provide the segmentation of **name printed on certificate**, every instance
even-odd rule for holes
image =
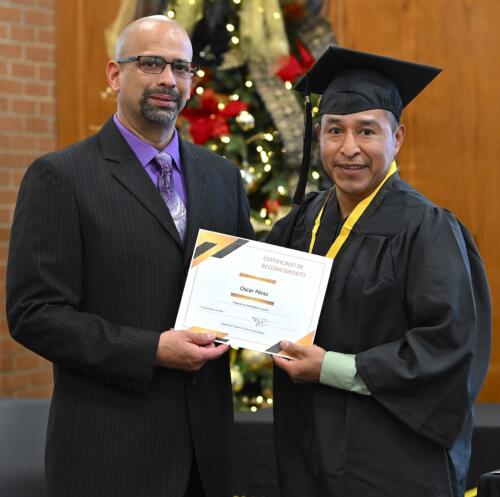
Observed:
[[[316,255],[200,229],[174,329],[190,329],[195,332],[211,332],[217,335],[216,341],[271,354],[287,355],[281,351],[280,341],[285,340],[307,346],[313,343],[332,265],[331,259]]]

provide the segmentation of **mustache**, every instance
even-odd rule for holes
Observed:
[[[176,90],[168,88],[160,87],[156,88],[148,88],[144,90],[143,94],[143,98],[144,100],[148,98],[150,96],[156,94],[156,95],[160,94],[169,96],[171,98],[177,103],[179,103],[179,98],[180,98],[179,94]]]

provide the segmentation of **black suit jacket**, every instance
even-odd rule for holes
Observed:
[[[46,469],[49,497],[182,497],[195,453],[207,497],[230,496],[230,443],[233,422],[232,399],[227,356],[205,365],[198,373],[190,374],[153,365],[160,332],[173,327],[198,229],[203,228],[249,238],[253,237],[247,202],[238,169],[234,165],[200,147],[181,141],[181,152],[188,194],[188,223],[186,247],[182,245],[168,209],[147,174],[111,119],[97,135],[34,161],[21,185],[12,229],[7,278],[7,312],[12,337],[54,363],[54,388],[47,434]]]

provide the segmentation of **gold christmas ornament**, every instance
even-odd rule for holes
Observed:
[[[249,370],[255,371],[264,367],[270,367],[272,362],[270,355],[259,352],[253,351],[248,349],[244,349],[241,353],[241,358],[247,365]]]
[[[254,128],[255,126],[255,120],[254,116],[247,111],[243,110],[237,115],[235,119],[238,124],[243,131],[248,131]]]
[[[248,59],[256,61],[265,65],[271,64],[288,56],[290,52],[288,40],[284,23],[281,13],[281,8],[279,0],[246,0],[241,5],[240,14],[240,34],[242,49]]]
[[[273,401],[272,399],[273,395],[273,392],[272,387],[265,387],[267,388],[263,388],[262,392],[263,394],[266,398],[266,403],[268,406],[272,405]]]
[[[239,367],[234,365],[235,366],[231,366],[230,371],[232,389],[234,393],[237,393],[241,391],[244,385],[244,379]]]

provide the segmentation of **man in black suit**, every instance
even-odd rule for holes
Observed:
[[[193,66],[191,42],[182,27],[162,15],[137,20],[126,28],[118,40],[116,58],[107,65],[108,82],[118,96],[118,110],[98,134],[62,150],[37,159],[27,171],[20,189],[12,230],[7,280],[7,312],[12,337],[54,363],[54,388],[47,436],[46,459],[47,492],[50,497],[222,497],[230,495],[229,461],[233,418],[227,347],[213,345],[214,336],[172,330],[199,227],[247,238],[253,237],[247,201],[237,167],[204,149],[178,139],[174,121],[189,98]]]

